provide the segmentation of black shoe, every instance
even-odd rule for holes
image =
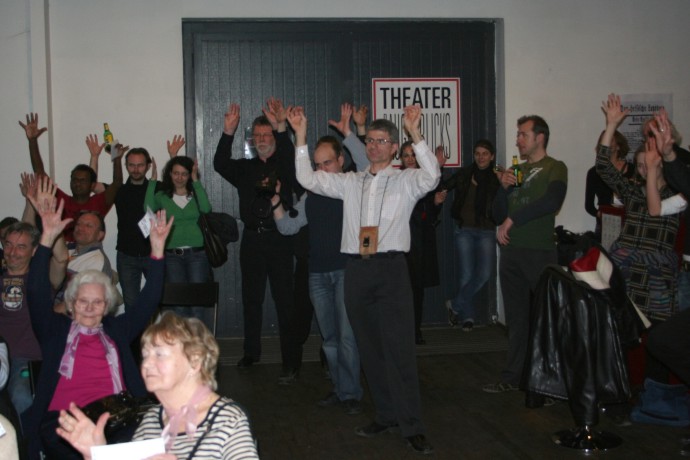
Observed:
[[[299,374],[298,370],[294,369],[288,369],[282,371],[278,379],[278,384],[287,386],[292,384],[296,382]]]
[[[259,362],[259,359],[255,359],[249,356],[245,355],[237,362],[237,367],[241,369],[246,369],[250,368],[253,364]]]
[[[340,401],[338,397],[335,392],[331,392],[322,399],[317,402],[317,406],[322,407],[330,407],[335,406],[340,404]]]
[[[386,425],[380,424],[374,421],[370,424],[366,426],[362,427],[356,427],[355,432],[358,436],[367,437],[373,437],[383,433],[389,433],[397,431],[398,427],[398,424]]]
[[[424,435],[419,434],[414,436],[406,437],[408,444],[414,451],[423,455],[431,455],[434,451],[433,446],[429,443]]]
[[[346,414],[349,415],[359,415],[362,411],[361,405],[359,401],[354,399],[347,399],[349,400],[342,401],[342,405]]]
[[[462,330],[466,332],[471,332],[473,329],[473,322],[471,321],[465,321],[462,326]]]

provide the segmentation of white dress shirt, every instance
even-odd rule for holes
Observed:
[[[329,173],[322,171],[312,171],[307,145],[297,147],[295,161],[297,179],[303,187],[315,193],[344,200],[343,229],[341,243],[341,252],[349,254],[359,254],[359,236],[360,228],[366,226],[378,226],[378,252],[399,251],[408,252],[410,247],[410,233],[409,220],[416,202],[437,186],[441,174],[437,160],[425,142],[425,140],[413,146],[419,168],[399,170],[390,165],[375,175],[369,172],[370,168],[356,173]]]

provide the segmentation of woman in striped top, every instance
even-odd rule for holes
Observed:
[[[229,398],[219,396],[215,391],[217,384],[214,377],[219,353],[217,342],[202,322],[194,318],[182,318],[171,312],[166,312],[158,322],[147,329],[142,338],[142,374],[148,391],[153,392],[161,404],[149,410],[144,416],[134,436],[133,441],[163,438],[167,453],[151,457],[150,460],[199,459],[257,459],[258,455],[247,416],[241,408]],[[70,411],[61,413],[58,433],[90,460],[90,446],[105,444],[103,429],[108,418],[103,415],[95,425],[75,406],[71,406]]]

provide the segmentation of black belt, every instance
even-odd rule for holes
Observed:
[[[400,251],[389,251],[387,252],[382,252],[369,255],[353,254],[348,254],[351,258],[356,259],[390,259],[394,258],[398,256],[404,255],[404,252]]]
[[[186,253],[194,253],[201,252],[205,251],[204,247],[192,247],[188,248],[178,248],[166,249],[165,252],[171,254],[179,255],[183,255]]]
[[[261,226],[255,227],[246,226],[245,224],[245,230],[248,230],[257,233],[261,234],[259,233],[273,232],[277,230],[276,228],[272,227],[265,227]]]
[[[690,261],[683,260],[681,264],[681,271],[688,272],[690,272]]]

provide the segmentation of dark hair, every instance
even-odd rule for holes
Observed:
[[[3,229],[19,221],[18,219],[14,217],[10,216],[6,217],[0,221],[0,229]]]
[[[496,150],[494,145],[490,140],[486,139],[478,139],[473,146],[472,150],[473,154],[475,150],[479,147],[485,148],[487,150],[493,155],[497,154],[496,153]]]
[[[402,144],[401,144],[399,149],[400,159],[402,160],[402,155],[404,150],[408,147],[412,147],[413,143],[410,139]],[[401,170],[407,169],[406,165],[405,164],[403,160],[402,162],[401,160],[400,169]],[[414,156],[414,152],[413,150],[413,154]]]
[[[630,149],[628,142],[626,138],[623,134],[616,130],[614,133],[614,141],[618,147],[618,151],[616,153],[616,159],[626,159]],[[601,132],[601,133],[598,139],[597,144],[598,145],[600,144],[604,134],[605,130]]]
[[[75,223],[82,216],[87,214],[91,214],[97,217],[99,222],[100,227],[100,231],[106,232],[106,226],[104,218],[101,214],[101,213],[95,210],[82,210],[79,212],[79,216],[75,221]]]
[[[253,120],[251,128],[252,128],[252,133],[256,127],[259,126],[269,126],[272,130],[272,125],[266,116],[262,115]]]
[[[151,164],[151,158],[149,152],[144,148],[140,147],[136,147],[129,150],[125,156],[125,162],[129,159],[130,155],[135,154],[140,154],[144,156],[146,161],[146,164]]]
[[[544,134],[544,149],[547,149],[550,134],[548,125],[545,120],[541,117],[537,115],[526,115],[519,118],[517,122],[518,126],[522,125],[527,122],[532,121],[533,123],[533,127],[532,129],[535,135]]]
[[[367,134],[371,131],[377,130],[386,132],[390,136],[392,143],[399,143],[399,131],[397,127],[394,123],[389,120],[385,119],[377,119],[372,122],[367,128]]]
[[[31,239],[31,243],[32,247],[36,247],[39,243],[41,235],[41,232],[34,226],[28,223],[19,221],[12,224],[7,228],[6,237],[13,233],[25,234],[29,235]]]
[[[93,183],[97,181],[97,175],[95,171],[89,166],[85,164],[77,164],[79,165],[75,166],[71,172],[71,176],[74,172],[79,171],[84,171],[89,173],[92,184]]]
[[[170,159],[165,166],[162,173],[163,177],[161,190],[171,198],[174,193],[174,186],[171,175],[174,166],[179,165],[187,169],[190,175],[186,185],[188,195],[192,193],[193,188],[191,174],[194,166],[194,162],[191,158],[184,156],[177,156]]]
[[[326,135],[319,138],[314,148],[314,150],[318,149],[320,146],[325,144],[330,146],[334,151],[336,155],[336,159],[343,155],[343,150],[342,145],[339,140],[335,137],[330,135]]]

